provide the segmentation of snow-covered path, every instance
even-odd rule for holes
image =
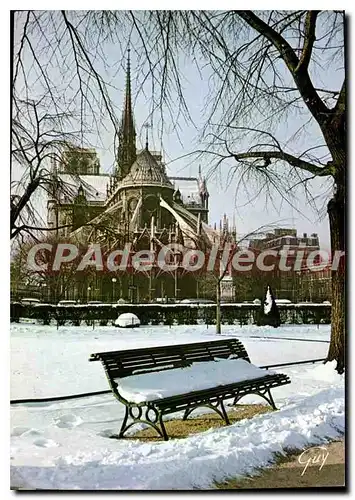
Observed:
[[[274,454],[288,447],[300,447],[336,437],[344,430],[344,377],[337,375],[332,366],[317,364],[284,368],[279,371],[289,374],[292,384],[273,390],[275,401],[280,411],[255,417],[224,428],[212,430],[181,440],[161,441],[149,443],[131,439],[123,440],[108,439],[119,429],[123,415],[123,408],[111,394],[54,403],[43,403],[12,405],[11,410],[11,482],[13,486],[52,489],[175,489],[212,488],[214,480],[219,481],[227,477],[252,471],[256,467],[268,465]],[[61,329],[23,325],[16,325],[12,332],[11,383],[11,398],[23,398],[53,396],[99,390],[108,388],[101,364],[87,362],[89,354],[93,352],[158,344],[194,342],[214,337],[212,328],[206,331],[204,327],[151,327],[127,332],[107,327],[98,329],[69,327]],[[259,329],[255,327],[225,327],[223,333],[239,337],[246,347],[253,363],[257,365],[324,357],[328,347],[326,343],[268,340],[268,336],[329,340],[329,327],[287,326],[279,329]],[[260,398],[250,396],[241,402],[262,402]],[[262,333],[263,339],[249,338]]]

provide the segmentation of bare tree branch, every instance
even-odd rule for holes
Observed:
[[[308,60],[307,65],[301,64],[299,59],[290,45],[283,36],[278,33],[255,14],[250,11],[238,11],[238,15],[253,28],[269,40],[276,49],[286,64],[305,103],[312,114],[319,124],[323,123],[330,111],[317,94],[307,71]],[[311,43],[306,50],[307,57],[306,62],[308,57],[308,52],[313,47]],[[311,29],[316,20],[312,18]]]
[[[305,31],[303,47],[302,53],[297,66],[295,72],[301,72],[307,71],[310,61],[314,44],[316,39],[315,34],[316,26],[316,22],[319,12],[320,11],[308,11],[306,16],[305,23]]]
[[[286,161],[289,165],[309,172],[316,176],[322,177],[332,175],[332,170],[329,166],[321,168],[308,162],[294,156],[288,153],[281,151],[251,151],[251,152],[232,154],[233,158],[238,161],[251,158],[256,158],[263,159],[265,163],[257,168],[266,168],[270,163],[271,159],[274,159]]]

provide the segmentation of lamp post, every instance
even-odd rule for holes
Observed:
[[[47,294],[45,294],[47,285],[46,283],[42,283],[41,288],[42,286],[42,301],[44,300],[44,296]],[[46,296],[45,302],[46,301],[48,300]]]
[[[111,281],[112,281],[112,303],[114,303],[115,297],[114,288],[115,290],[115,284],[117,281],[117,280],[114,276]]]
[[[128,287],[129,291],[129,299],[132,304],[134,301],[134,294],[136,287],[135,285],[131,285]]]
[[[90,297],[91,293],[90,294],[91,290],[91,289],[90,285],[87,289],[88,293],[88,303],[90,301]]]
[[[174,293],[175,301],[177,300],[179,293],[180,289],[178,287],[178,270],[179,264],[178,257],[180,254],[180,252],[174,252],[174,263],[175,267],[174,272]]]

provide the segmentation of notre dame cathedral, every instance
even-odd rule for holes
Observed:
[[[164,245],[177,242],[188,248],[207,250],[218,239],[219,231],[208,226],[209,196],[206,181],[199,168],[199,177],[168,177],[160,152],[149,150],[148,139],[144,150],[137,150],[135,125],[131,94],[130,62],[128,57],[124,106],[121,121],[115,171],[112,175],[100,172],[100,162],[94,149],[73,148],[63,153],[61,162],[53,166],[53,173],[60,182],[72,188],[61,195],[58,191],[49,198],[47,204],[48,227],[58,228],[56,237],[80,243],[98,242],[106,248],[122,249],[128,241],[136,252],[141,249],[157,251]],[[198,293],[198,279],[190,273],[177,272],[173,274],[165,273],[153,269],[149,274],[119,273],[115,276],[102,274],[78,277],[66,291],[65,295],[67,299],[116,300],[120,298],[134,302],[152,301],[158,299],[196,297]]]

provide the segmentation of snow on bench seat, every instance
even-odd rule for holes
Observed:
[[[121,396],[131,403],[140,403],[160,399],[191,392],[213,388],[222,385],[260,378],[266,375],[276,373],[269,370],[261,369],[254,365],[242,359],[216,359],[215,361],[197,362],[188,367],[156,372],[134,375],[117,380]]]

